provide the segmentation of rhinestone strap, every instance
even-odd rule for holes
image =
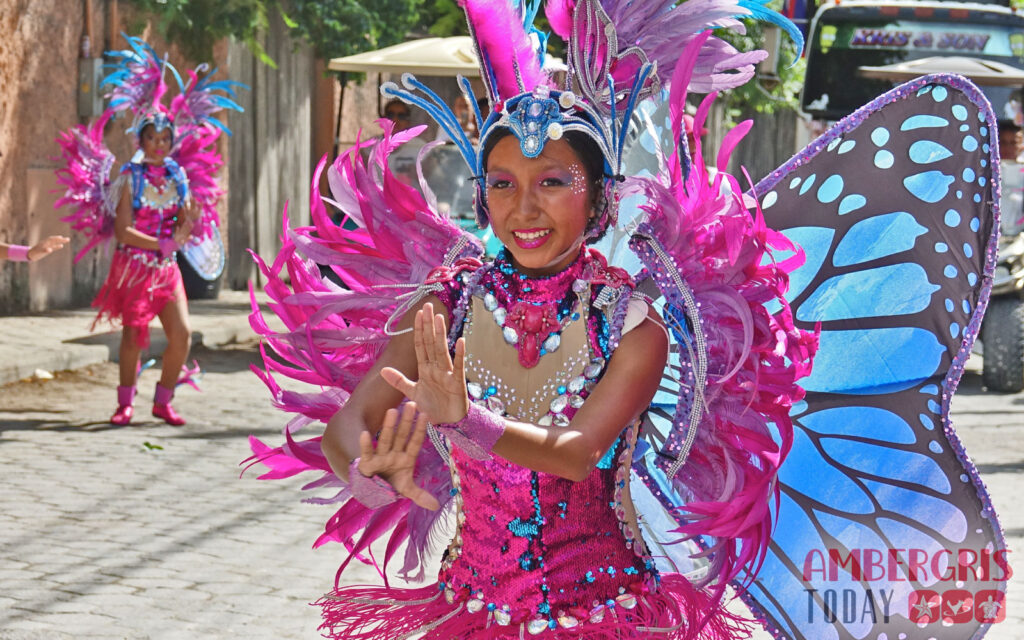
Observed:
[[[469,411],[463,419],[455,423],[441,423],[432,425],[449,438],[452,443],[457,446],[474,459],[485,460],[490,458],[490,454],[495,444],[505,430],[505,422],[502,417],[474,403],[470,403]]]

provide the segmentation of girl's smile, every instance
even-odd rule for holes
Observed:
[[[533,249],[541,246],[547,239],[551,232],[551,229],[530,229],[526,230],[514,230],[513,234],[516,244],[525,249]]]

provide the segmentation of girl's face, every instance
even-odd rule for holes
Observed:
[[[146,161],[155,164],[163,164],[164,161],[171,148],[171,132],[169,128],[165,128],[158,132],[154,125],[148,125],[143,129],[140,139],[140,147],[143,152]]]
[[[508,250],[516,267],[524,274],[535,277],[554,274],[568,266],[578,255],[589,219],[594,216],[593,197],[584,168],[573,148],[563,139],[547,141],[540,155],[535,158],[527,158],[522,153],[517,139],[510,135],[498,141],[488,157],[486,178],[487,200],[491,228]]]

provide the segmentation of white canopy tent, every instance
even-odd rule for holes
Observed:
[[[342,72],[341,93],[337,107],[337,118],[335,130],[335,154],[337,154],[342,129],[343,107],[345,100],[345,72],[389,74],[396,79],[404,73],[411,73],[417,76],[435,76],[452,78],[461,75],[474,81],[475,89],[479,89],[479,69],[472,41],[468,35],[447,37],[433,37],[407,41],[377,50],[336,58],[329,61],[328,70]],[[378,90],[376,112],[381,112],[381,97]]]
[[[407,72],[418,75],[479,77],[479,70],[472,42],[470,36],[454,36],[442,38],[435,37],[409,41],[374,51],[361,53],[332,59],[327,67],[334,71],[344,71],[401,74]]]

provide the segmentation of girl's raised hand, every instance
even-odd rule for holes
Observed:
[[[427,303],[416,314],[414,326],[414,342],[417,360],[418,378],[414,383],[400,371],[389,366],[381,370],[382,377],[393,387],[415,402],[419,409],[435,424],[458,422],[468,414],[469,400],[466,389],[465,368],[465,343],[461,337],[456,343],[454,362],[448,351],[446,323],[444,315],[434,313],[432,303]]]
[[[192,221],[192,223],[199,221],[202,211],[197,201],[190,196],[182,208],[182,212],[184,217]]]
[[[437,510],[440,506],[436,498],[415,483],[414,473],[416,460],[424,441],[427,428],[426,416],[422,413],[417,414],[416,403],[410,402],[403,407],[399,419],[399,409],[392,408],[386,412],[375,448],[371,434],[364,430],[360,435],[360,458],[357,471],[367,477],[378,475],[390,484],[399,493],[426,509]]]

